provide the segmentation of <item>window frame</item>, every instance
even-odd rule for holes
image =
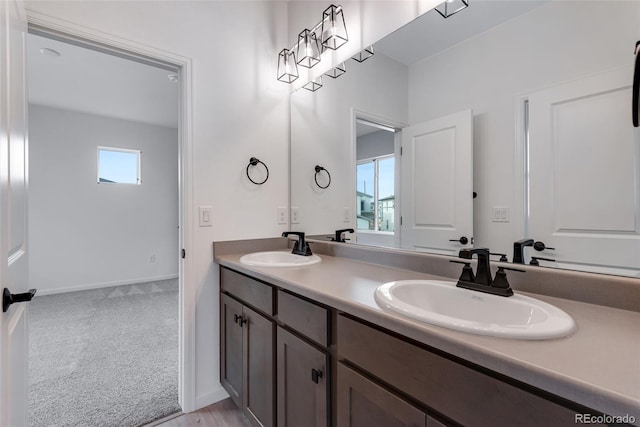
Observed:
[[[374,198],[373,202],[374,206],[374,224],[375,228],[373,230],[365,229],[358,229],[356,226],[356,232],[387,235],[395,235],[396,231],[396,226],[394,223],[394,231],[383,231],[379,229],[379,164],[381,160],[394,159],[394,194],[396,187],[396,180],[395,171],[397,167],[397,161],[395,153],[391,153],[389,154],[367,158],[356,161],[356,172],[358,166],[362,164],[374,163]],[[356,184],[356,201],[357,199],[357,194],[358,190]]]
[[[141,176],[141,157],[142,151],[138,149],[119,148],[115,147],[101,146],[97,146],[96,156],[97,174],[96,180],[98,184],[109,184],[132,185],[141,185],[142,181]],[[136,174],[137,178],[135,183],[131,182],[118,182],[100,181],[100,155],[101,151],[108,151],[122,153],[136,154],[137,156]]]

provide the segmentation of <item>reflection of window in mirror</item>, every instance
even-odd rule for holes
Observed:
[[[356,173],[356,214],[357,222],[356,227],[357,231],[395,233],[395,172],[394,135],[395,129],[358,119],[357,124],[358,131],[356,152],[357,156]]]

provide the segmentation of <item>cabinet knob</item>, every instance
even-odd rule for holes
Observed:
[[[243,316],[242,315],[234,314],[234,322],[242,327],[243,325],[247,323],[247,319]]]
[[[319,383],[319,379],[323,377],[323,375],[322,371],[314,369],[312,369],[311,372],[311,378],[313,382],[317,384]]]

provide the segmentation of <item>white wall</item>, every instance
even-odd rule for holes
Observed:
[[[178,275],[178,135],[175,129],[34,105],[29,105],[29,158],[30,174],[29,203],[30,287],[37,288],[40,295],[44,294],[174,277]],[[141,150],[141,185],[97,184],[97,145]]]
[[[474,113],[474,189],[479,195],[474,201],[474,238],[477,247],[490,247],[492,251],[512,254],[514,241],[525,237],[515,218],[510,222],[491,222],[491,207],[496,206],[510,207],[511,216],[516,215],[519,201],[516,197],[517,174],[523,167],[523,162],[516,157],[516,100],[521,95],[556,84],[612,68],[631,64],[633,60],[632,50],[638,37],[640,2],[549,2],[526,14],[468,40],[410,67],[409,74],[409,122],[414,124],[458,111],[472,108]]]
[[[28,11],[42,13],[68,22],[192,59],[193,97],[192,104],[193,136],[193,208],[196,227],[193,239],[194,252],[187,255],[195,273],[184,286],[197,295],[196,324],[186,326],[196,330],[196,406],[204,406],[226,396],[219,384],[219,298],[218,267],[212,261],[212,241],[279,236],[288,226],[277,224],[277,206],[288,206],[288,158],[289,86],[276,80],[277,54],[286,44],[286,2],[244,1],[124,1],[26,1]],[[251,184],[243,173],[251,156],[257,157],[266,163],[270,170],[270,179],[262,187]],[[197,208],[200,204],[213,206],[213,227],[197,228]]]
[[[357,151],[356,155],[358,160],[368,159],[385,155],[394,154],[394,133],[389,131],[380,130],[375,132],[361,136],[357,138]]]
[[[313,93],[303,89],[292,94],[291,109],[291,177],[292,206],[299,206],[299,224],[293,224],[292,228],[312,234],[328,234],[337,229],[350,227],[356,229],[355,189],[356,181],[354,164],[356,159],[354,110],[378,117],[380,122],[388,124],[406,123],[408,119],[408,68],[381,54],[377,54],[362,64],[351,60],[347,64],[347,72],[336,79],[324,78],[324,87]],[[325,190],[318,189],[314,181],[314,167],[317,163],[331,172],[332,184]],[[350,208],[350,221],[344,221],[344,207]]]

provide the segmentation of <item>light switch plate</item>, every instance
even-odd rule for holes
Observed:
[[[351,209],[348,207],[344,207],[343,214],[343,221],[346,222],[350,222],[351,220]]]
[[[211,227],[213,218],[212,217],[212,207],[210,206],[200,206],[199,209],[199,226],[202,227]]]
[[[492,222],[510,222],[510,209],[507,207],[493,207],[492,210],[492,214],[491,218]]]
[[[299,224],[299,207],[293,206],[291,208],[291,223],[294,224]]]

